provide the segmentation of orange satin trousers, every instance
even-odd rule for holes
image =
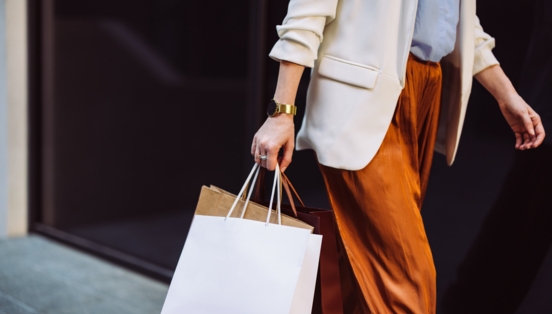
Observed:
[[[342,252],[340,259],[344,308],[344,314],[365,313],[392,314],[399,313],[433,314],[436,310],[436,274],[432,256],[420,212],[429,176],[438,124],[441,90],[441,69],[439,63],[422,61],[410,54],[407,66],[405,85],[400,97],[388,131],[379,150],[371,162],[363,169],[356,171],[337,169],[320,165],[341,238]]]

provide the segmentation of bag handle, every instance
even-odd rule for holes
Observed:
[[[291,207],[296,218],[297,216],[297,212],[296,207],[293,196],[295,197],[302,207],[305,207],[304,203],[300,197],[298,193],[287,176],[282,172],[280,172],[281,178],[281,182],[285,191]],[[264,186],[265,188],[264,181],[266,168],[262,168],[260,171],[259,183],[255,187],[255,193],[252,199],[259,203],[264,202]]]
[[[258,164],[255,164],[252,169],[240,191],[236,197],[228,213],[225,218],[225,220],[230,217],[236,207],[238,202],[246,192],[247,196],[245,200],[243,209],[240,216],[240,219],[243,219],[254,188],[247,188],[255,185],[259,172],[260,168]],[[272,211],[272,206],[274,198],[274,193],[277,185],[278,187],[278,191],[277,204],[276,208],[278,217],[278,224],[281,225],[281,187],[280,189],[281,179],[279,165],[277,165],[276,168],[274,182],[273,184],[266,222],[267,226],[269,223]]]
[[[292,207],[294,207],[292,193],[293,191],[293,194],[302,207],[305,207],[304,203],[300,197],[298,193],[287,176],[283,173],[281,173],[283,185],[284,185],[284,189],[286,189],[286,193],[289,199],[291,204],[293,204]],[[291,190],[291,192],[290,193],[290,188]]]
[[[278,224],[281,225],[281,201],[282,197],[281,196],[281,172],[278,164],[276,164],[275,175],[268,209],[268,213],[266,223],[266,225],[268,225],[270,220],[271,214],[271,210],[273,202],[275,189],[277,185],[277,206]]]
[[[256,182],[259,173],[258,164],[255,164],[253,167],[240,191],[236,197],[225,219],[225,220],[230,217],[230,216],[233,212],[238,202],[243,195],[249,185],[250,181],[254,173],[255,175],[252,182]],[[249,197],[251,194],[251,189],[249,189],[248,196],[245,201],[244,212],[249,201]],[[242,216],[240,216],[241,219],[244,213],[242,211]]]

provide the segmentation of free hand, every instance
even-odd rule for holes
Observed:
[[[251,149],[251,153],[254,157],[255,162],[271,171],[275,170],[277,162],[280,162],[281,171],[284,172],[291,162],[294,146],[294,125],[293,116],[289,114],[281,114],[275,117],[269,117],[255,135],[253,141]],[[283,158],[278,161],[278,153],[282,147],[284,150]],[[267,156],[266,159],[261,159],[260,156]]]
[[[506,120],[515,134],[516,139],[515,148],[520,150],[524,150],[538,147],[543,141],[545,136],[545,132],[539,115],[516,93],[504,99],[503,101],[499,102],[499,106]]]
[[[505,74],[500,65],[493,65],[483,70],[475,75],[476,79],[495,97],[504,116],[515,134],[516,139],[515,148],[521,150],[536,148],[542,143],[545,136],[545,132],[540,118],[538,114],[519,96],[511,82]]]

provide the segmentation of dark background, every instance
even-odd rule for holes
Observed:
[[[274,92],[279,64],[268,58],[268,52],[277,40],[275,26],[281,23],[287,11],[287,0],[187,1],[167,0],[98,0],[94,1],[46,0],[32,2],[30,16],[31,48],[32,107],[33,197],[32,230],[51,236],[166,281],[170,280],[187,233],[201,185],[213,184],[237,192],[253,162],[249,152],[252,136],[264,119],[264,106]],[[447,167],[443,156],[436,154],[423,214],[438,273],[439,308],[442,308],[442,296],[457,279],[458,269],[478,235],[484,220],[494,203],[514,160],[514,139],[494,100],[479,84],[475,82],[457,159],[453,167]],[[478,2],[478,15],[485,30],[496,38],[497,46],[494,52],[514,84],[519,84],[533,26],[536,1],[488,0]],[[287,174],[309,206],[329,207],[313,152],[297,152]],[[527,298],[520,292],[523,303],[517,313],[552,313],[552,302],[545,297],[552,289],[542,278],[550,278],[550,268],[543,268]],[[296,129],[300,128],[309,74],[306,70],[298,93]],[[515,313],[516,305],[507,310]]]

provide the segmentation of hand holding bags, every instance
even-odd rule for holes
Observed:
[[[164,304],[162,314],[188,313],[193,314],[247,314],[268,314],[309,313],[314,291],[321,241],[321,236],[311,234],[313,228],[293,218],[280,215],[280,175],[275,176],[269,208],[272,208],[276,187],[278,187],[276,218],[272,214],[272,210],[249,201],[253,189],[249,189],[246,201],[240,200],[254,173],[256,181],[259,166],[255,165],[237,197],[219,189],[203,187],[195,216]],[[241,214],[234,211],[238,204],[244,206]]]

